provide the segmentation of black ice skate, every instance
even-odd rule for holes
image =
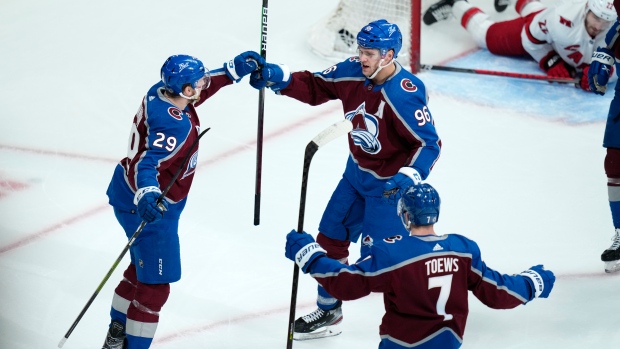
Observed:
[[[343,317],[342,312],[342,302],[338,301],[336,307],[330,310],[322,310],[320,308],[309,314],[301,317],[296,320],[294,324],[294,328],[293,339],[298,340],[304,340],[315,339],[339,335],[342,332],[338,325],[342,322]]]
[[[102,349],[125,349],[127,345],[126,346],[126,341],[125,328],[123,324],[115,320],[113,320],[108,331],[106,338],[102,347]]]
[[[425,12],[423,16],[423,22],[427,25],[431,25],[439,21],[442,21],[448,19],[452,12],[452,7],[455,1],[456,0],[442,0],[430,6]]]
[[[494,0],[494,6],[496,11],[498,12],[502,12],[506,10],[506,9],[510,4],[510,0]]]
[[[610,273],[620,271],[620,228],[616,228],[614,237],[613,238],[613,242],[611,246],[602,253],[601,258],[602,261],[605,262],[605,272]]]

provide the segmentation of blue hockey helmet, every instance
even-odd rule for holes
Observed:
[[[199,88],[206,89],[210,83],[210,75],[208,71],[200,60],[194,57],[187,55],[173,55],[166,60],[161,69],[161,79],[167,91],[171,93],[181,94],[184,86],[189,84],[194,88]]]
[[[436,190],[429,184],[422,183],[417,185],[413,185],[407,188],[402,189],[401,193],[401,197],[398,202],[397,212],[400,217],[405,228],[409,229],[411,225],[422,226],[435,224],[438,220],[440,209],[440,197]],[[407,218],[405,217],[405,213],[408,213]]]
[[[402,35],[400,30],[396,24],[389,23],[385,18],[371,22],[363,27],[357,35],[357,42],[360,47],[371,49],[379,49],[382,57],[385,56],[390,49],[394,49],[394,58],[396,58],[402,46]]]

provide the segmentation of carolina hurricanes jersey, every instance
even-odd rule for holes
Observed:
[[[398,235],[372,243],[370,256],[350,267],[327,257],[318,258],[310,267],[309,273],[333,296],[342,300],[352,300],[361,298],[373,292],[384,293],[385,312],[380,327],[381,338],[410,349],[423,344],[425,348],[459,348],[462,341],[468,314],[468,290],[472,292],[485,305],[497,309],[510,309],[534,299],[531,282],[521,275],[505,275],[488,268],[482,260],[478,244],[462,235],[420,236]]]
[[[166,188],[177,171],[183,165],[183,161],[200,132],[200,122],[195,108],[213,95],[221,88],[232,83],[221,68],[211,72],[211,82],[208,88],[202,91],[200,100],[194,105],[190,104],[182,111],[168,100],[164,94],[163,82],[159,82],[151,87],[143,99],[138,111],[134,117],[129,139],[127,156],[118,163],[107,193],[111,205],[127,209],[134,209],[133,198],[137,189],[149,186],[159,187],[162,191]],[[196,144],[188,161],[166,195],[166,200],[170,203],[178,203],[188,195],[192,182],[197,163],[198,151],[198,144]],[[175,214],[173,209],[170,214]]]
[[[530,21],[526,23],[521,33],[522,44],[525,50],[538,62],[552,51],[556,51],[564,61],[574,67],[582,68],[582,64],[590,64],[592,53],[600,46],[604,44],[605,30],[593,38],[586,32],[585,21],[587,12],[585,0],[570,0],[562,3],[556,7],[548,8],[531,17]]]
[[[396,62],[396,72],[381,85],[375,85],[363,75],[358,57],[352,57],[321,72],[313,73],[306,71],[293,73],[290,84],[278,93],[297,99],[311,105],[318,105],[331,100],[339,99],[343,105],[344,117],[352,121],[353,127],[348,140],[351,155],[344,173],[354,185],[358,184],[358,190],[371,195],[381,195],[383,182],[398,172],[401,167],[414,167],[425,180],[440,155],[440,140],[437,134],[432,116],[427,106],[427,94],[424,84],[414,75],[404,69]]]

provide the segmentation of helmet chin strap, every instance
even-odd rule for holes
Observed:
[[[386,67],[393,62],[393,57],[387,64],[383,65],[381,64],[384,62],[384,58],[382,58],[379,63],[379,65],[377,69],[372,75],[367,78],[371,80],[376,77],[376,76],[382,69]]]
[[[200,94],[201,90],[197,89],[195,89],[196,93],[192,96],[186,96],[182,93],[184,92],[179,93],[180,96],[186,99],[191,101],[195,101],[199,99],[200,98]]]

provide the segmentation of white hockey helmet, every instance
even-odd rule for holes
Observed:
[[[588,0],[586,7],[595,15],[600,18],[606,21],[615,21],[617,14],[613,4],[613,0]]]

